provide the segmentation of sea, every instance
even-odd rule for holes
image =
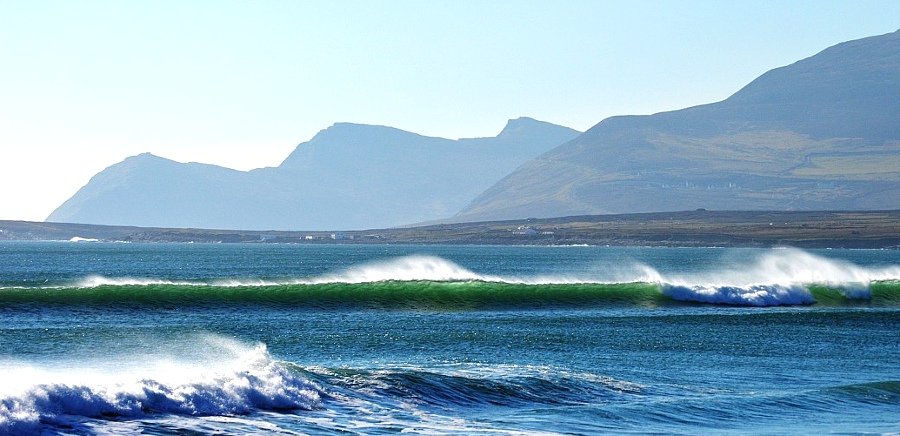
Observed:
[[[0,434],[512,434],[897,434],[900,430],[900,251],[559,246],[500,246],[108,243],[80,242],[0,242]]]

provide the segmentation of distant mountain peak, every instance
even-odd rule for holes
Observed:
[[[508,120],[507,124],[497,136],[498,139],[516,138],[553,131],[568,131],[574,134],[579,133],[573,129],[538,120],[528,117],[521,117]]]
[[[126,159],[139,160],[161,159],[163,159],[160,157],[155,155],[150,152],[145,152],[129,157]]]
[[[47,218],[51,221],[178,227],[248,229],[350,229],[386,227],[441,218],[459,210],[477,195],[524,162],[576,136],[577,132],[529,119],[518,119],[509,124],[512,131],[517,124],[535,135],[514,135],[509,138],[479,138],[456,140],[425,136],[387,126],[352,123],[335,123],[295,149],[279,167],[244,172],[200,163],[181,163],[147,153],[132,156],[103,170]]]
[[[389,141],[396,140],[403,137],[421,137],[421,135],[396,128],[387,126],[344,122],[337,122],[329,127],[318,132],[309,142],[312,143],[331,143],[342,142],[346,143],[367,142],[371,142],[373,138],[381,138],[382,141]]]
[[[128,157],[121,162],[122,164],[131,165],[163,164],[168,163],[178,163],[173,160],[158,156],[149,152],[144,152],[139,154]]]
[[[542,122],[530,117],[524,116],[510,119],[509,119],[507,123],[507,127],[518,125],[531,124],[540,124],[544,122]]]
[[[382,125],[361,123],[345,122],[336,122],[322,131],[367,131],[380,130],[401,131],[403,130],[392,127]]]

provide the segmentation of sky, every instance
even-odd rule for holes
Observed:
[[[336,122],[388,125],[425,135],[451,138],[495,136],[510,118],[527,116],[584,131],[608,116],[653,113],[723,100],[765,71],[803,59],[839,42],[892,32],[900,28],[900,1],[884,1],[599,1],[420,0],[416,1],[84,1],[0,0],[0,219],[41,221],[97,173],[129,156],[147,152],[182,162],[204,162],[242,170],[277,165],[298,145]]]

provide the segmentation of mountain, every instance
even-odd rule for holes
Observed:
[[[455,222],[587,214],[690,210],[701,208],[724,210],[839,210],[890,209],[900,206],[900,31],[838,44],[804,60],[765,73],[724,101],[646,116],[621,116],[605,119],[575,139],[531,160],[484,192],[451,220]]]
[[[93,224],[259,230],[285,230],[350,229],[386,227],[442,218],[455,213],[474,197],[526,161],[577,136],[579,131],[528,118],[510,120],[497,137],[453,140],[424,136],[389,127],[344,123],[335,124],[299,146],[279,167],[258,169],[246,172],[197,163],[180,163],[146,153],[128,158],[100,172],[48,217],[47,221]]]

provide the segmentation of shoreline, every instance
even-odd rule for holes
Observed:
[[[870,211],[715,211],[698,210],[694,211],[607,215],[593,215],[431,225],[382,229],[331,231],[273,231],[143,227],[0,220],[0,240],[29,240],[150,243],[155,242],[346,244],[423,244],[480,245],[702,247],[764,247],[900,249],[900,210]]]

